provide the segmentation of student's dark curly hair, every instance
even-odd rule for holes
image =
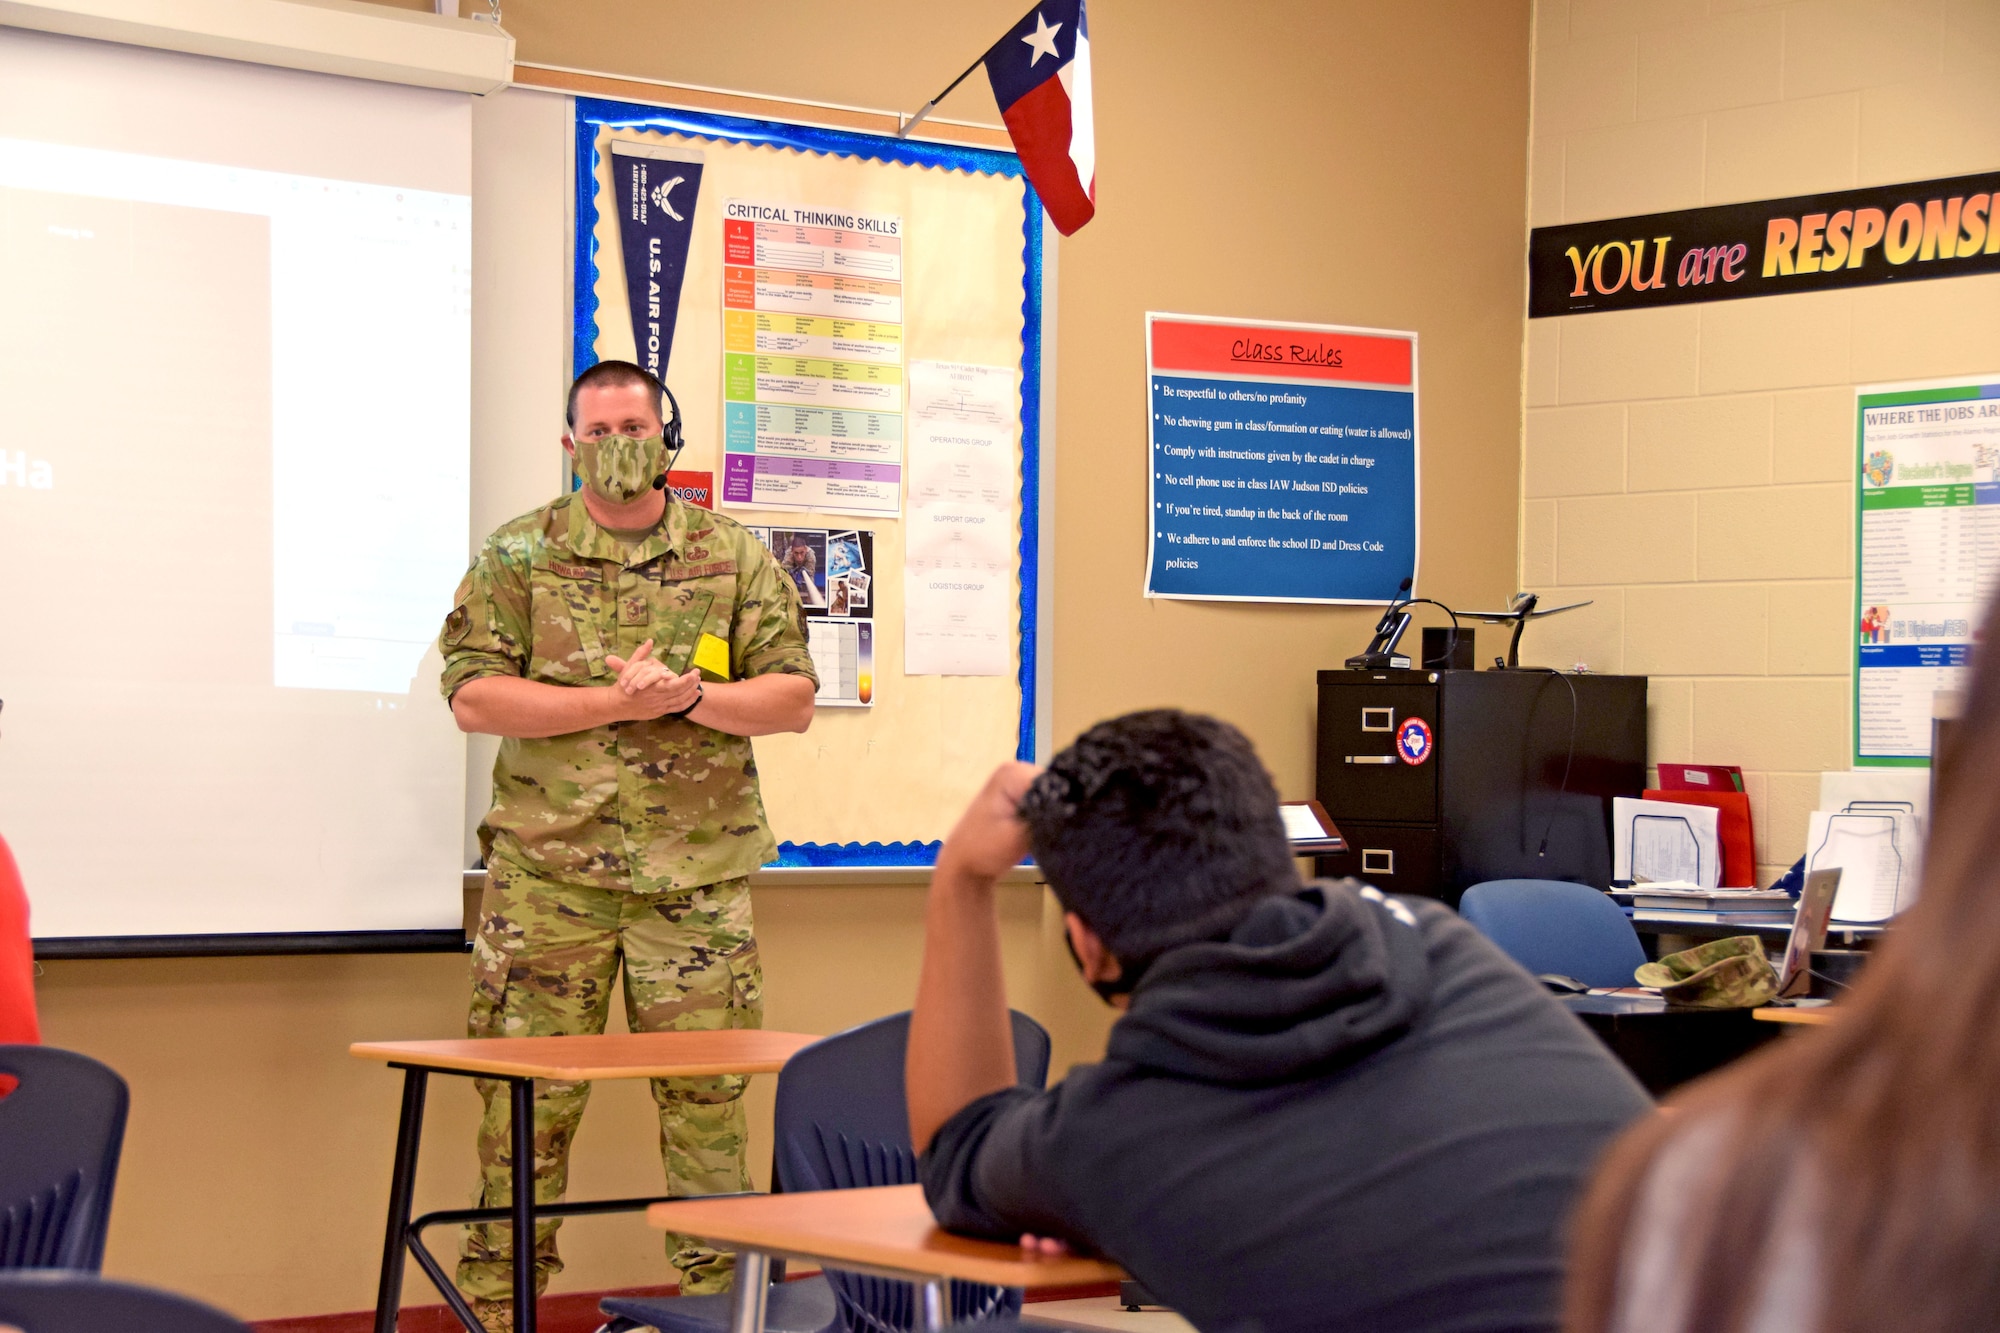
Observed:
[[[1082,734],[1035,779],[1020,804],[1035,856],[1062,905],[1079,916],[1129,970],[1178,945],[1223,936],[1246,915],[1255,899],[1296,887],[1298,879],[1279,815],[1277,793],[1248,739],[1238,729],[1210,717],[1165,709],[1136,712],[1100,723]]]

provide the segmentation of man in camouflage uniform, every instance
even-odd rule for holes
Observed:
[[[732,520],[682,503],[662,486],[669,459],[659,383],[630,363],[602,362],[572,386],[565,443],[585,487],[504,525],[490,537],[460,586],[441,635],[442,689],[462,730],[502,735],[491,808],[480,830],[490,876],[474,946],[470,1034],[476,1037],[600,1033],[622,961],[627,1022],[634,1031],[759,1027],[762,991],[746,876],[777,852],[762,809],[749,736],[807,728],[817,686],[793,584],[757,539]],[[668,1188],[676,1195],[748,1190],[742,1077],[653,1081]],[[505,1224],[468,1229],[457,1279],[490,1329],[511,1328],[511,1232]],[[537,1083],[535,1193],[542,1202],[564,1197],[568,1154],[590,1085]],[[504,1206],[512,1196],[505,1084],[481,1080],[480,1206]],[[687,1293],[727,1290],[734,1257],[671,1234],[666,1245]],[[537,1290],[560,1268],[553,1219],[536,1227]]]

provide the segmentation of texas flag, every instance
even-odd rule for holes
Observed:
[[[1073,234],[1094,216],[1095,157],[1089,44],[1083,0],[1051,0],[1032,11],[990,49],[983,61],[1019,159],[1052,221],[1064,236]]]

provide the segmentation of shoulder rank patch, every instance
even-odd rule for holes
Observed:
[[[457,648],[468,635],[471,624],[470,615],[465,605],[459,605],[448,614],[444,628],[443,639],[448,648]]]
[[[551,561],[549,567],[554,573],[567,578],[591,581],[602,581],[602,572],[597,566],[591,565],[571,564],[558,561]]]

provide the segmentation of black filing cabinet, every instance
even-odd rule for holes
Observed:
[[[1646,678],[1523,670],[1329,670],[1318,673],[1317,797],[1349,843],[1347,853],[1318,858],[1318,874],[1356,876],[1390,892],[1430,895],[1454,904],[1464,888],[1484,880],[1507,878],[1563,879],[1605,887],[1611,876],[1610,801],[1615,796],[1638,796],[1644,787],[1646,764]]]

